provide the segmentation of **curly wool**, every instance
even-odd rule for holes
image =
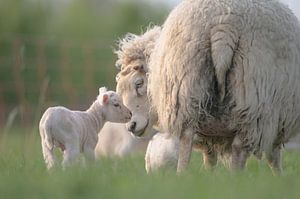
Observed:
[[[120,39],[118,43],[118,49],[114,52],[118,55],[117,65],[121,66],[120,70],[124,70],[124,67],[130,65],[131,62],[139,59],[144,60],[148,63],[149,58],[154,48],[155,43],[161,30],[161,27],[157,26],[153,27],[149,26],[144,34],[141,35],[141,36],[130,33],[126,34],[124,38]]]

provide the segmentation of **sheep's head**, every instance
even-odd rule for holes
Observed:
[[[145,131],[148,125],[149,117],[149,103],[147,93],[147,77],[145,72],[139,71],[132,71],[124,76],[120,74],[118,75],[117,88],[117,92],[123,98],[124,102],[128,108],[132,111],[133,115],[130,121],[126,125],[127,129],[137,136],[141,136]]]
[[[161,28],[156,26],[140,36],[129,34],[124,39],[120,41],[119,49],[120,50],[116,51],[118,58],[116,65],[121,71],[117,74],[116,78],[117,84],[117,92],[123,99],[126,106],[132,111],[133,115],[130,121],[126,125],[128,130],[132,132],[135,136],[143,136],[149,126],[149,121],[150,117],[149,110],[150,106],[147,94],[147,87],[148,79],[147,75],[148,71],[148,66],[149,58],[154,47],[156,41],[159,36]]]
[[[117,93],[113,91],[109,91],[104,87],[103,87],[99,89],[99,95],[97,100],[98,100],[104,110],[104,115],[106,120],[111,122],[120,123],[124,123],[130,121],[132,114],[130,110],[123,104],[122,100]]]

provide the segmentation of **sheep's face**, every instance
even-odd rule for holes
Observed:
[[[102,94],[100,90],[100,103],[102,106],[104,110],[105,119],[110,122],[119,123],[125,123],[129,121],[130,121],[132,114],[130,110],[123,104],[122,100],[117,93],[116,93],[112,91],[108,91],[103,93]]]
[[[147,64],[149,60],[151,54],[154,48],[156,41],[160,34],[161,30],[160,26],[153,26],[148,29],[145,33],[141,35],[127,34],[124,38],[119,41],[119,48],[116,52],[118,59],[116,63],[117,68],[121,70],[117,77],[117,92],[123,99],[125,105],[132,111],[133,115],[130,121],[126,125],[128,130],[132,132],[134,135],[139,136],[145,135],[145,132],[151,132],[147,130],[148,125],[151,129],[151,124],[149,124],[149,103],[147,95],[147,75],[146,75],[148,68]]]
[[[147,77],[145,69],[145,62],[142,60],[136,60],[130,64],[123,70],[117,75],[117,92],[123,99],[124,104],[130,109],[133,115],[130,121],[126,125],[127,129],[137,136],[142,136],[147,128],[149,123],[149,103],[147,95]]]

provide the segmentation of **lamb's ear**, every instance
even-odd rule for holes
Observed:
[[[101,95],[106,92],[107,92],[107,88],[106,87],[103,87],[99,88],[99,95]]]
[[[109,101],[109,95],[107,94],[103,94],[102,97],[102,105],[107,105]]]

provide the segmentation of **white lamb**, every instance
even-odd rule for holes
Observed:
[[[44,159],[48,169],[51,169],[55,164],[55,158],[53,152],[54,147],[59,147],[63,152],[63,160],[62,164],[64,168],[73,164],[82,151],[85,157],[89,161],[94,161],[95,157],[94,150],[98,140],[97,134],[101,129],[106,121],[120,123],[124,123],[129,121],[131,117],[131,112],[124,105],[120,97],[115,92],[105,90],[107,89],[103,87],[99,89],[99,95],[95,101],[87,111],[73,111],[61,106],[48,108],[41,118],[39,128]]]
[[[176,168],[178,160],[178,155],[179,151],[178,148],[179,144],[179,140],[178,138],[167,133],[157,133],[150,141],[148,145],[145,157],[145,166],[147,173],[153,172],[158,170],[162,168]]]
[[[148,132],[148,136],[141,138],[135,137],[132,133],[128,131],[125,124],[119,123],[115,123],[107,122],[98,134],[98,142],[96,146],[95,151],[96,158],[100,159],[102,157],[118,157],[122,158],[130,155],[139,154],[145,154],[148,143],[156,132],[153,128],[151,132]]]

